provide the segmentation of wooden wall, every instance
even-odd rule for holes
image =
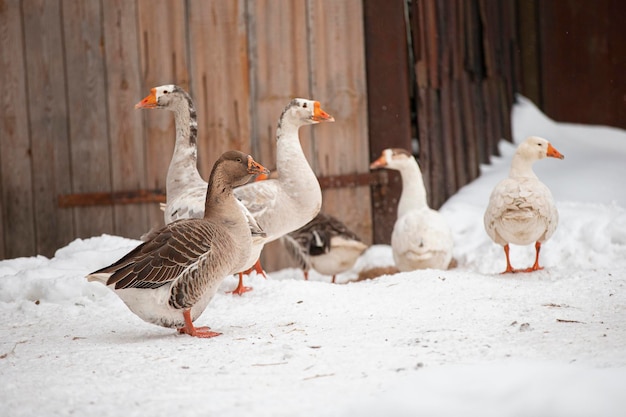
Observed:
[[[557,121],[578,123],[607,125],[626,129],[626,26],[624,22],[626,15],[626,2],[618,0],[596,0],[592,2],[584,0],[570,0],[566,1],[537,1],[538,19],[538,62],[542,69],[539,80],[541,84],[540,104],[547,115]]]
[[[364,0],[366,15],[366,41],[370,130],[370,148],[373,156],[388,147],[399,147],[412,150],[417,157],[423,174],[430,206],[437,209],[460,188],[478,176],[480,163],[489,163],[490,156],[497,153],[497,141],[511,138],[510,113],[516,91],[519,66],[516,33],[516,11],[512,2],[492,0],[416,0],[404,3],[381,0]],[[373,186],[374,237],[377,242],[388,244],[395,219],[395,211],[402,186],[397,175],[389,174],[386,181]]]
[[[519,90],[515,82],[518,65],[516,61],[516,32],[514,2],[487,0],[455,0],[447,1],[423,0],[413,2],[411,21],[416,91],[415,95],[419,145],[419,159],[430,194],[429,201],[432,207],[438,208],[457,190],[478,176],[480,163],[489,163],[490,156],[498,153],[497,142],[502,139],[511,140],[510,111],[514,100],[514,92]]]
[[[301,141],[314,170],[320,177],[368,173],[369,163],[362,7],[361,0],[187,0],[1,0],[0,5],[0,80],[2,86],[0,126],[1,221],[0,226],[0,259],[39,254],[48,256],[77,237],[85,238],[106,233],[135,238],[164,220],[156,202],[165,186],[166,174],[174,143],[174,121],[171,113],[134,110],[133,106],[155,86],[174,82],[191,92],[199,115],[199,168],[205,179],[218,155],[231,147],[249,152],[270,169],[275,161],[275,126],[282,109],[294,97],[317,98],[337,122],[301,128]],[[372,241],[369,186],[325,189],[323,210],[342,219],[367,242]],[[148,202],[83,206],[59,207],[59,195],[99,192],[112,193],[143,190]],[[282,250],[274,245],[264,252],[263,266],[270,271],[287,264]]]

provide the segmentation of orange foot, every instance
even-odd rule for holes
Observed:
[[[184,326],[178,329],[179,334],[187,334],[194,337],[205,338],[209,338],[221,335],[221,333],[211,331],[209,327],[194,327],[191,318],[189,310],[184,310],[183,314],[185,322]]]
[[[238,285],[234,290],[227,292],[230,293],[240,295],[240,296],[246,292],[250,291],[254,288],[250,287],[247,287],[243,285],[243,273],[240,272],[238,275],[239,275],[239,280]]]

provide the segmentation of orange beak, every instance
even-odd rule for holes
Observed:
[[[269,175],[270,171],[263,166],[257,162],[250,156],[248,156],[248,172],[249,174],[258,175]]]
[[[319,102],[315,101],[314,104],[314,113],[311,119],[317,122],[334,122],[335,120],[334,118],[323,110]]]
[[[157,107],[156,90],[155,88],[152,88],[151,91],[150,95],[149,95],[135,105],[135,109],[150,109],[155,108]]]
[[[547,154],[548,157],[552,157],[560,159],[564,159],[564,155],[563,155],[557,150],[549,143],[548,145]]]
[[[383,154],[376,160],[370,164],[370,169],[377,169],[384,168],[387,166],[387,162],[384,154]]]

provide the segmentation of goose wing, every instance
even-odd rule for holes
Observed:
[[[89,276],[108,275],[107,285],[115,285],[115,289],[134,288],[157,288],[172,282],[194,266],[211,251],[212,243],[215,234],[214,225],[205,221],[196,219],[186,219],[169,224],[150,240],[141,244],[122,258],[113,264],[94,272]]]

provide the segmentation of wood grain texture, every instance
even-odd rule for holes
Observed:
[[[107,102],[110,150],[112,156],[111,167],[113,191],[133,190],[146,188],[146,171],[144,135],[141,123],[142,115],[134,110],[134,106],[142,97],[143,91],[141,87],[139,49],[136,3],[122,0],[111,0],[103,8],[103,21],[107,75]],[[138,238],[152,226],[149,222],[147,205],[133,205],[115,206],[114,211],[115,220],[114,227],[115,234],[132,238]]]
[[[0,72],[0,82],[3,92],[0,96],[0,157],[1,199],[0,203],[2,218],[0,222],[0,259],[33,255],[36,251],[36,244],[31,170],[32,164],[28,123],[28,108],[26,98],[26,85],[24,59],[25,52],[22,35],[22,19],[18,0],[7,0],[0,8]]]
[[[151,88],[166,84],[176,84],[190,92],[189,58],[187,52],[187,27],[185,2],[164,0],[138,0],[137,7],[138,13],[142,82],[142,94],[136,98],[137,102],[149,93]],[[172,157],[175,141],[175,126],[173,112],[159,110],[131,110],[142,114],[146,157],[146,178],[148,187],[157,189],[166,187],[167,171]],[[160,226],[164,224],[163,213],[158,204],[151,204],[148,211],[150,226]]]
[[[241,0],[231,1],[209,0],[189,0],[189,14],[190,50],[194,52],[190,61],[191,69],[192,91],[198,115],[198,161],[201,175],[207,179],[214,162],[225,150],[235,149],[250,153],[250,102],[249,71],[245,14],[245,2]]]
[[[247,22],[249,59],[251,107],[250,116],[251,129],[250,148],[254,157],[269,169],[276,169],[276,130],[279,117],[285,106],[295,97],[319,99],[311,95],[310,82],[311,71],[307,32],[307,0],[286,1],[262,0],[247,0]],[[288,266],[293,266],[293,262],[279,242],[268,244],[263,250],[261,260],[263,267],[270,272]],[[304,126],[299,131],[300,141],[309,163],[313,165],[313,146],[312,135],[317,126]],[[322,108],[330,112],[326,103],[322,101]]]
[[[106,106],[102,105],[106,96],[104,52],[102,45],[102,14],[100,3],[87,0],[64,0],[62,4],[63,16],[63,41],[65,45],[66,62],[67,90],[70,150],[72,181],[72,193],[111,192],[111,178]],[[85,238],[104,233],[113,234],[113,209],[108,207],[73,208],[76,237]]]
[[[56,249],[70,242],[75,236],[71,211],[58,209],[56,202],[58,194],[71,192],[70,150],[68,136],[67,107],[60,8],[60,2],[40,0],[22,2],[24,25],[24,45],[26,53],[27,96],[30,119],[30,127],[33,170],[34,207],[37,247],[37,253],[52,255]]]
[[[273,0],[248,0],[247,4],[250,83],[251,105],[251,130],[250,145],[253,156],[270,169],[275,168],[276,154],[276,129],[279,117],[285,106],[295,97],[316,99],[310,93],[310,67],[307,31],[307,0],[283,1],[277,2]],[[311,133],[314,128],[302,128],[299,133],[305,153],[309,158],[312,152]],[[281,4],[277,9],[271,5]],[[321,103],[323,108],[327,103]]]
[[[412,144],[410,96],[411,84],[408,71],[412,63],[406,53],[407,49],[406,28],[403,3],[399,2],[388,2],[384,0],[365,0],[363,4],[365,43],[366,52],[367,108],[370,162],[379,157],[382,150],[390,147],[403,148],[412,151]],[[399,173],[392,171],[384,171],[388,180],[386,184],[373,186],[371,190],[372,205],[373,241],[377,243],[390,243],[391,233],[396,219],[397,205],[402,189]],[[421,39],[414,39],[414,45],[419,48]]]
[[[336,119],[335,123],[317,125],[312,132],[314,149],[313,169],[318,176],[336,175],[368,172],[370,160],[368,139],[367,112],[367,83],[365,71],[365,56],[363,32],[363,6],[361,0],[348,0],[340,2],[329,2],[321,0],[312,0],[309,7],[312,86],[312,93]],[[372,242],[370,187],[363,187],[327,190],[323,194],[323,211],[339,219],[367,243]],[[355,204],[345,204],[348,200]]]

